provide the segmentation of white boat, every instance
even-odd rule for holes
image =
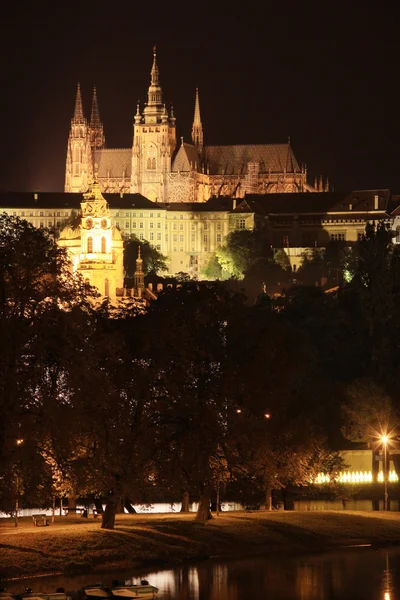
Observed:
[[[140,584],[117,585],[113,585],[111,588],[112,595],[116,598],[127,598],[132,599],[136,598],[144,600],[150,600],[158,598],[158,588],[142,581]]]
[[[81,589],[81,591],[84,600],[94,600],[99,599],[103,600],[107,598],[112,598],[112,594],[110,588],[105,587],[101,584],[94,584],[85,586]]]

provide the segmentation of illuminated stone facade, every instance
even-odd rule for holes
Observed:
[[[228,195],[239,199],[247,193],[282,193],[325,191],[329,189],[328,182],[321,179],[312,186],[307,181],[306,168],[297,161],[289,142],[284,144],[208,146],[204,144],[198,90],[196,90],[194,116],[192,128],[192,144],[184,143],[182,138],[178,149],[176,137],[176,122],[172,107],[169,111],[164,104],[156,57],[155,47],[147,101],[142,112],[138,103],[133,125],[134,132],[132,147],[124,149],[106,149],[103,127],[99,113],[96,90],[94,93],[90,123],[83,116],[81,92],[78,84],[75,108],[69,135],[65,179],[65,192],[85,192],[95,163],[99,165],[99,184],[103,192],[140,193],[154,202],[204,202],[213,196]]]
[[[71,258],[73,269],[79,272],[90,285],[96,287],[101,296],[115,302],[117,295],[121,295],[123,288],[123,241],[119,229],[112,224],[108,203],[102,195],[98,183],[89,182],[89,190],[83,194],[83,200],[81,204],[81,217],[79,225],[74,226],[68,225],[61,231],[58,243],[61,247],[66,248]]]
[[[113,250],[107,259],[118,256],[118,275],[115,280],[115,288],[121,287],[122,269],[122,242],[120,238],[129,239],[132,235],[142,241],[146,240],[167,257],[169,274],[185,272],[195,277],[201,277],[201,271],[231,231],[264,227],[274,249],[284,248],[294,271],[300,266],[304,252],[311,249],[326,247],[330,240],[344,241],[350,246],[356,242],[364,232],[366,223],[384,220],[392,224],[400,210],[400,197],[390,195],[389,190],[360,190],[347,193],[332,192],[324,193],[300,193],[249,195],[242,199],[223,197],[213,197],[202,203],[154,203],[140,194],[101,194],[98,185],[88,193],[98,198],[98,203],[106,202],[110,228],[102,229],[102,216],[94,217],[87,212],[88,195],[71,193],[14,193],[0,194],[0,210],[27,220],[37,227],[46,227],[54,232],[64,246],[76,249],[75,254],[87,254],[87,240],[93,230],[96,235],[96,245],[101,244],[101,238],[107,233],[107,249],[111,243]],[[82,227],[77,232],[79,239],[70,238],[75,230],[69,229],[68,235],[61,230],[73,214],[79,215],[82,208]],[[94,228],[87,228],[87,218],[93,219]],[[96,257],[100,265],[103,258],[101,251]],[[95,273],[95,268],[85,268],[87,273]],[[102,282],[98,289],[105,289]]]

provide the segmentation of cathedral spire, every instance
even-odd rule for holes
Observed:
[[[92,150],[96,150],[103,149],[105,145],[105,138],[103,129],[103,125],[100,119],[100,115],[99,111],[96,87],[94,85],[93,92],[92,105],[90,123],[89,127],[90,137],[90,141]]]
[[[203,147],[203,131],[200,114],[200,109],[198,89],[196,87],[195,107],[194,112],[194,118],[192,128],[192,142],[201,154]]]
[[[78,81],[77,88],[74,115],[73,120],[77,123],[84,123],[85,121],[83,113],[82,100],[81,93],[80,84]]]
[[[94,86],[93,91],[92,105],[90,122],[90,126],[93,127],[99,126],[101,123],[100,119],[98,103],[96,86]]]
[[[157,64],[156,55],[156,45],[153,48],[153,61],[151,73],[151,83],[149,87],[148,94],[148,106],[153,107],[162,104],[162,92],[161,87],[159,81],[159,72]]]

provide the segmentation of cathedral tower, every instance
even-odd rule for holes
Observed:
[[[76,97],[74,116],[72,117],[68,143],[66,165],[65,192],[85,192],[88,188],[88,184],[93,172],[92,159],[92,154],[90,144],[90,136],[88,123],[83,113],[80,85],[78,82]]]
[[[169,114],[162,99],[162,91],[159,81],[159,72],[156,59],[156,48],[153,47],[153,63],[151,73],[151,81],[148,91],[148,100],[141,115],[138,103],[136,114],[134,118],[134,132],[132,156],[131,192],[141,194],[153,201],[168,202],[167,177],[171,170],[171,158],[176,146],[176,132],[175,119],[172,109]]]
[[[96,87],[94,87],[93,92],[91,115],[90,123],[89,127],[90,139],[90,143],[92,151],[97,150],[102,150],[105,146],[105,138],[104,134],[103,125],[100,119],[99,109],[98,104]]]
[[[192,128],[192,142],[196,147],[200,156],[201,156],[203,148],[203,129],[200,116],[200,110],[198,89],[196,87],[196,93],[194,114],[194,118]]]

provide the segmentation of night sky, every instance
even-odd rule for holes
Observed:
[[[0,190],[21,190],[62,191],[69,126],[73,112],[77,81],[81,83],[85,112],[89,118],[93,84],[97,86],[100,112],[105,129],[107,148],[132,146],[133,119],[137,101],[146,102],[152,62],[152,47],[156,43],[160,79],[166,104],[173,103],[177,124],[177,136],[189,142],[193,116],[195,89],[198,85],[205,144],[238,144],[285,143],[289,135],[297,161],[306,163],[311,184],[315,175],[327,176],[336,191],[384,187],[400,193],[400,96],[398,92],[400,73],[400,11],[395,2],[330,3],[244,2],[240,10],[222,2],[209,3],[151,2],[92,4],[89,12],[86,3],[53,4],[46,10],[42,4],[18,2],[3,9],[0,43],[1,57],[1,109],[2,113]]]

